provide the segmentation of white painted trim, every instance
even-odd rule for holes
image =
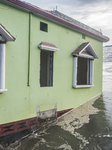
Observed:
[[[0,44],[0,89],[5,89],[5,44]]]
[[[92,60],[90,60],[90,84],[93,84],[93,80],[94,72],[94,61]]]
[[[92,53],[90,54],[94,55],[94,58],[98,59],[99,57],[98,56],[91,43],[90,42],[89,46],[91,50]]]
[[[88,43],[79,53],[79,54],[73,54],[73,56],[84,57],[88,58],[97,59],[99,58],[96,52],[91,44],[92,43]],[[85,51],[91,54],[92,56],[87,55],[85,54],[81,54],[84,50]],[[88,49],[89,47],[89,51]]]
[[[74,66],[73,71],[73,87],[76,87],[77,83],[77,57],[74,57],[74,61],[73,68]]]
[[[95,57],[91,56],[85,54],[81,54],[77,57],[89,58],[90,59],[95,59],[93,58]]]
[[[39,47],[41,50],[54,51],[58,51],[60,49],[52,47],[43,45],[39,45]]]
[[[95,86],[93,85],[77,85],[73,88],[89,88]]]
[[[0,93],[3,93],[7,91],[7,89],[0,89]]]
[[[15,40],[13,36],[10,34],[9,33],[5,28],[4,29],[2,25],[0,25],[0,34],[2,35],[6,42],[7,41],[14,41]]]
[[[79,54],[81,54],[90,44],[89,42],[80,52]]]
[[[73,88],[89,88],[94,86],[93,83],[93,79],[94,65],[94,60],[88,60],[88,65],[87,68],[88,66],[88,71],[87,78],[88,82],[87,85],[77,85],[77,73],[78,61],[78,57],[74,57],[73,71]],[[90,71],[90,76],[89,74]]]

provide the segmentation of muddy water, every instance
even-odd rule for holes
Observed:
[[[89,102],[84,105],[79,107],[79,108],[72,111],[67,115],[64,116],[57,120],[57,121],[54,125],[47,128],[38,133],[34,134],[17,144],[18,145],[14,148],[14,147],[10,148],[10,150],[14,149],[16,150],[65,150],[112,150],[112,53],[112,48],[104,48],[104,53],[103,74],[103,95],[95,101],[94,100]]]

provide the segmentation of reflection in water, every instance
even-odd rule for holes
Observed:
[[[102,96],[99,99],[94,102],[89,102],[75,110],[70,113],[71,114],[66,115],[59,120],[58,121],[54,126],[51,126],[37,134],[37,133],[22,141],[20,146],[18,146],[18,150],[68,150],[112,150],[112,130],[111,125],[108,120],[109,120],[109,115],[107,118],[107,110],[105,106],[105,101]],[[88,112],[87,110],[88,107]]]
[[[111,85],[112,79],[112,55],[110,55],[110,52],[112,48],[104,48],[104,60],[103,69],[104,67],[103,74],[103,96],[94,101],[89,102],[72,111],[67,115],[66,115],[56,122],[55,125],[49,127],[43,131],[42,131],[31,136],[24,140],[19,143],[18,147],[15,148],[15,150],[68,150],[112,150],[112,117],[111,112],[112,100],[112,83]],[[12,150],[11,147],[10,150]],[[13,149],[14,150],[14,146]]]

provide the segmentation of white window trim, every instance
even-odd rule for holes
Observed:
[[[54,51],[54,52],[60,50],[58,48],[47,46],[43,45],[39,45],[39,47],[41,50]]]
[[[8,90],[6,89],[5,88],[5,44],[1,43],[0,46],[0,93],[2,93]]]
[[[77,85],[73,88],[89,88],[95,86],[93,85]]]
[[[78,57],[74,57],[74,62],[73,75],[73,88],[89,88],[95,86],[93,84],[93,80],[94,66],[94,60],[90,60],[90,79],[89,80],[90,84],[88,85],[89,84],[85,85],[77,85],[77,69],[78,65],[77,67],[78,63],[77,64],[78,60]],[[88,78],[88,77],[87,76],[87,78]]]
[[[7,91],[7,89],[0,89],[0,93],[3,93]]]
[[[5,45],[7,41],[15,41],[15,38],[4,28],[5,27],[0,24],[0,93],[3,93],[7,91],[7,89],[5,89]]]

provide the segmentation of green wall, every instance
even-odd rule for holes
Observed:
[[[19,120],[30,118],[36,116],[36,110],[37,106],[40,106],[40,111],[52,109],[57,103],[58,111],[76,107],[84,103],[92,98],[102,92],[102,77],[103,47],[102,42],[88,36],[86,36],[86,39],[82,39],[82,34],[70,29],[40,17],[32,14],[31,21],[30,52],[30,71],[29,82],[30,86],[27,86],[28,76],[28,65],[29,43],[29,13],[27,12],[16,9],[0,3],[0,19],[0,23],[17,39],[13,42],[7,42],[6,45],[6,86],[5,86],[8,91],[0,95],[0,124],[2,124]],[[94,61],[94,87],[89,88],[77,89],[72,88],[73,74],[73,57],[71,54],[79,45],[85,42],[91,42],[91,43],[100,58]],[[60,51],[54,52],[53,80],[53,87],[40,87],[40,51],[38,46],[42,41],[52,43],[58,47]],[[40,21],[48,24],[48,32],[40,31]]]

